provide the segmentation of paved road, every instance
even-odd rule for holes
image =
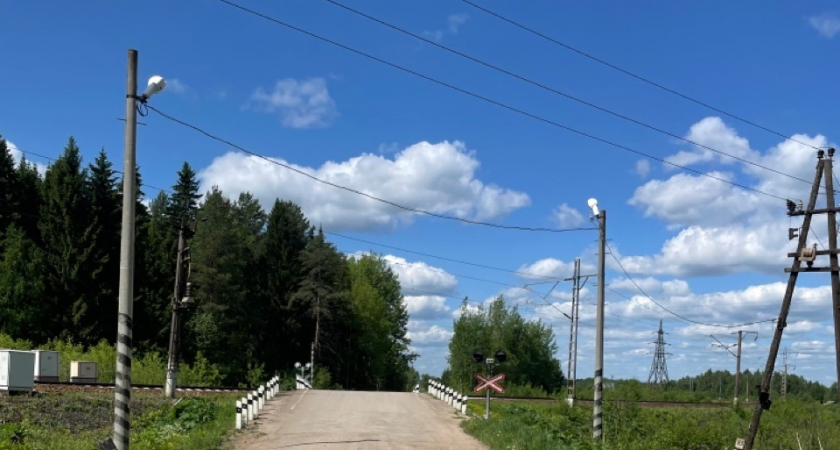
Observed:
[[[463,432],[459,425],[462,419],[457,416],[452,408],[426,394],[336,391],[294,391],[293,393],[274,398],[263,410],[255,426],[238,438],[236,450],[270,450],[290,448],[304,450],[327,449],[331,450],[404,449],[433,449],[486,450],[485,446]]]

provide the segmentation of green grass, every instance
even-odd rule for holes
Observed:
[[[54,394],[35,397],[17,396],[0,399],[0,450],[94,450],[98,442],[111,436],[113,420],[113,394]],[[186,397],[174,407],[158,394],[135,393],[132,398],[132,417],[131,448],[135,450],[223,450],[230,447],[230,437],[234,422],[233,406],[238,396],[234,394],[209,397]]]
[[[563,402],[544,403],[496,402],[491,405],[491,420],[483,420],[484,402],[470,402],[469,409],[477,417],[462,424],[465,430],[494,450],[587,450],[596,448],[615,450],[732,450],[736,437],[745,437],[752,409],[727,407],[717,408],[698,408],[676,407],[651,408],[641,407],[631,402],[605,405],[604,416],[604,446],[596,446],[591,436],[592,424],[592,409],[588,406],[569,407]],[[775,403],[771,409],[763,414],[756,450],[797,449],[797,433],[804,450],[819,449],[818,437],[825,449],[840,448],[840,408],[823,406],[813,403],[788,401]]]

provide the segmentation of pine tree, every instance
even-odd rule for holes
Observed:
[[[41,209],[39,225],[43,241],[47,276],[45,280],[45,304],[50,322],[48,329],[51,336],[72,337],[89,344],[94,336],[97,319],[94,311],[89,310],[86,286],[93,281],[90,276],[93,248],[93,238],[89,192],[86,183],[86,171],[82,169],[80,152],[72,136],[63,153],[47,171],[43,185],[44,202]]]
[[[308,316],[314,320],[313,344],[317,354],[321,351],[322,318],[329,323],[333,318],[331,313],[342,308],[345,304],[346,294],[341,283],[346,267],[344,258],[331,243],[326,242],[323,231],[319,229],[319,233],[309,240],[307,247],[300,255],[300,265],[302,269],[302,278],[298,288],[291,298],[293,303],[300,303],[308,312]]]

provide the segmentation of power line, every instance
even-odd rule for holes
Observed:
[[[789,136],[744,118],[711,105],[629,71],[553,38],[493,11],[488,9],[468,0],[460,0],[473,7],[508,23],[587,58],[630,76],[636,79],[694,103],[725,115],[732,118],[780,137],[800,144],[813,149],[820,149],[807,143],[800,141]]]
[[[478,225],[500,229],[523,231],[556,233],[578,231],[597,230],[593,227],[583,227],[559,229],[553,228],[518,226],[504,225],[468,219],[436,213],[404,205],[363,192],[356,189],[344,186],[322,179],[298,169],[247,149],[232,142],[214,135],[201,128],[169,115],[150,105],[147,105],[149,109],[166,119],[200,133],[212,139],[230,146],[243,152],[294,172],[323,184],[365,197],[406,211],[442,219],[460,222],[473,225]]]
[[[37,153],[21,149],[15,145],[15,149],[26,155],[27,154],[36,156],[47,160],[51,162],[55,161],[57,159],[52,157],[47,156]],[[171,193],[171,191],[151,185],[145,183],[141,183],[141,186],[150,188],[166,192]],[[114,173],[124,175],[123,171],[117,170],[113,170]]]
[[[284,22],[272,17],[237,4],[227,0],[218,1],[285,27],[357,54],[439,85],[519,114],[545,123],[570,132],[626,151],[644,157],[703,176],[714,179],[744,189],[784,201],[789,199],[732,181],[669,161],[667,159],[648,154],[632,148],[565,125],[555,121],[484,96],[468,90],[431,77],[348,46]],[[150,109],[155,110],[151,105]]]
[[[629,274],[615,255],[608,244],[606,244],[609,253],[621,269],[624,274],[639,291],[641,293],[652,302],[668,313],[685,321],[696,324],[715,327],[728,328],[732,328],[770,322],[775,322],[776,319],[770,319],[745,323],[728,325],[722,324],[714,324],[697,321],[678,314],[670,310],[655,300],[643,290]]]
[[[449,272],[445,270],[427,266],[425,269],[440,273],[462,278],[493,284],[509,287],[518,288],[522,287],[517,285],[491,280],[489,280],[472,276],[460,274]],[[405,267],[412,267],[412,264],[408,263],[408,264],[390,261],[385,261],[391,265],[397,265]]]
[[[722,151],[641,121],[587,101],[514,72],[510,71],[431,40],[395,25],[333,0],[323,0],[329,3],[355,14],[412,37],[461,57],[534,86],[584,105],[665,135],[688,143],[762,169],[812,185],[812,181],[797,177],[729,153]]]
[[[406,253],[457,263],[492,270],[510,273],[522,276],[536,278],[546,279],[554,281],[558,281],[557,277],[551,277],[527,272],[501,268],[478,263],[471,262],[427,253],[379,243],[363,239],[356,238],[333,232],[324,231],[325,234],[381,247],[399,251]]]

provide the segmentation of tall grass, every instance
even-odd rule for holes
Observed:
[[[604,445],[598,448],[592,440],[592,407],[569,407],[563,402],[547,404],[517,402],[511,403],[496,402],[491,407],[491,420],[473,419],[463,423],[464,429],[494,450],[531,449],[535,450],[600,449],[623,450],[728,450],[734,447],[735,438],[746,436],[752,409],[738,407],[704,408],[672,407],[643,408],[632,402],[627,402],[604,405]],[[819,449],[818,439],[825,449],[840,448],[840,408],[790,400],[777,402],[763,414],[756,449],[798,449],[797,434],[804,450]],[[468,408],[478,416],[483,416],[484,408],[480,402],[471,402]]]

